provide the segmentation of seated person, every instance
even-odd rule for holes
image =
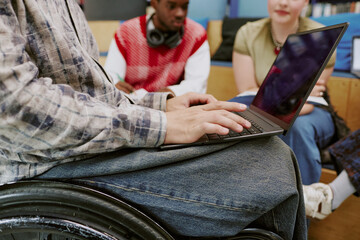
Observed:
[[[295,158],[290,148],[277,137],[267,137],[261,139],[171,150],[159,150],[158,146],[169,143],[191,143],[207,133],[227,134],[230,129],[240,132],[251,124],[231,111],[244,111],[247,107],[238,103],[217,101],[213,96],[196,93],[189,93],[176,97],[169,93],[149,93],[140,99],[132,99],[114,86],[108,76],[93,59],[99,59],[99,52],[82,11],[75,0],[17,0],[5,0],[0,2],[0,87],[0,185],[25,179],[63,179],[103,190],[136,206],[141,206],[141,210],[156,219],[163,226],[176,235],[200,237],[219,237],[234,236],[246,227],[254,226],[273,231],[286,239],[306,239],[306,220],[301,181]]]
[[[317,219],[323,219],[326,217],[337,208],[351,195],[355,193],[360,194],[360,129],[358,129],[350,134],[350,135],[336,142],[328,148],[329,157],[339,166],[339,170],[343,169],[336,179],[333,180],[330,184],[316,183],[304,186],[304,194],[306,211],[306,215]]]
[[[245,103],[250,104],[259,87],[264,80],[288,35],[294,33],[321,27],[324,26],[312,20],[300,16],[303,8],[308,4],[309,0],[289,1],[268,0],[268,4],[269,18],[262,19],[257,21],[248,23],[239,29],[235,38],[233,54],[233,67],[236,84],[241,96],[236,100]],[[321,167],[320,151],[318,147],[322,148],[331,144],[334,139],[336,131],[334,121],[331,112],[331,105],[322,98],[326,89],[326,84],[333,70],[335,63],[335,53],[333,55],[320,77],[311,94],[317,100],[316,104],[306,103],[301,111],[299,116],[286,136],[280,136],[293,150],[298,161],[303,183],[308,185],[320,181]],[[313,67],[313,63],[305,62],[298,64],[305,64],[309,68]]]
[[[128,93],[132,93],[142,96],[145,92],[169,91],[178,96],[191,91],[201,93],[206,93],[207,81],[210,69],[210,57],[209,46],[205,29],[199,24],[186,17],[189,1],[179,0],[152,0],[151,5],[155,10],[154,14],[138,17],[127,21],[118,28],[110,45],[107,58],[105,64],[105,68],[113,78],[118,88]]]

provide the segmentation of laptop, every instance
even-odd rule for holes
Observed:
[[[351,61],[351,73],[357,77],[358,78],[360,78],[360,36],[353,36],[352,40],[352,44]]]
[[[164,150],[197,145],[221,143],[231,141],[239,141],[261,137],[283,134],[285,135],[294,122],[322,72],[336,48],[340,40],[348,27],[348,22],[289,35],[282,48],[275,60],[251,104],[244,112],[236,113],[251,122],[252,126],[250,129],[244,129],[240,134],[231,130],[228,135],[209,134],[205,134],[197,142],[182,144],[165,144],[159,147]]]

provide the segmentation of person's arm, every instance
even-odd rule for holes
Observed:
[[[235,51],[234,50],[232,59],[233,63],[233,69],[236,85],[239,92],[240,93],[247,91],[255,91],[257,92],[259,87],[256,81],[254,63],[253,64],[253,60],[250,55],[241,54]]]
[[[114,39],[113,38],[110,44],[108,52],[104,66],[104,68],[113,79],[113,80],[115,84],[119,82],[120,81],[124,81],[126,70],[126,62],[123,56],[119,50]]]
[[[19,155],[24,154],[52,159],[76,156],[91,153],[100,153],[126,147],[154,147],[163,143],[166,130],[166,117],[164,112],[131,104],[125,97],[119,98],[118,107],[109,105],[83,93],[74,91],[70,86],[62,84],[53,84],[52,78],[38,78],[40,70],[34,63],[27,51],[27,37],[22,35],[23,34],[18,23],[16,14],[12,10],[12,6],[8,6],[5,13],[0,14],[0,83],[1,89],[0,100],[1,106],[0,122],[1,150]],[[160,96],[152,96],[152,101],[148,100],[148,105],[154,105],[155,99],[165,99],[167,94]],[[158,100],[158,105],[165,102]]]
[[[114,39],[113,39],[110,44],[104,67],[104,68],[112,78],[114,82],[116,87],[120,90],[124,91],[126,93],[131,93],[135,91],[135,88],[128,83],[124,82],[126,71],[126,62],[123,56],[119,50]]]
[[[318,97],[322,97],[324,92],[326,91],[326,85],[333,71],[334,67],[328,67],[330,68],[325,68],[319,78],[310,95],[311,96]],[[304,115],[308,114],[312,112],[314,108],[314,105],[310,103],[305,103],[299,114],[300,115]]]
[[[248,24],[246,24],[237,31],[234,42],[232,58],[234,76],[236,85],[239,93],[242,93],[246,91],[252,91],[257,92],[259,87],[256,80],[255,67],[254,61],[250,53],[250,47],[248,42],[249,40],[249,35],[252,31]]]
[[[185,68],[185,74],[184,79],[178,85],[174,85],[167,87],[177,96],[179,96],[189,92],[205,93],[207,86],[207,79],[209,75],[210,69],[210,54],[208,41],[205,41],[195,53],[191,56],[189,58],[186,63]]]
[[[329,80],[332,73],[333,73],[334,67],[328,67],[330,68],[325,68],[319,78],[310,95],[312,96],[319,97],[323,96],[323,92],[327,91],[326,90],[327,83]]]

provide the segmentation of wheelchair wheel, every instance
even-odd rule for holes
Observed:
[[[41,181],[26,181],[4,185],[0,187],[0,240],[110,240],[127,239],[136,240],[141,239],[145,240],[156,239],[173,240],[173,237],[157,224],[145,215],[129,205],[117,199],[100,192],[84,187],[61,182]]]
[[[262,229],[256,228],[247,228],[243,230],[235,237],[229,238],[226,240],[283,240],[283,238],[273,232]]]

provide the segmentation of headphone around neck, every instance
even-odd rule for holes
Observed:
[[[184,27],[181,27],[180,31],[174,32],[176,33],[170,34],[164,33],[159,30],[155,28],[154,24],[152,23],[152,19],[155,14],[153,14],[148,20],[146,26],[146,37],[148,45],[153,48],[160,47],[158,46],[164,45],[168,46],[170,48],[174,48],[178,46],[181,43],[184,31]]]

